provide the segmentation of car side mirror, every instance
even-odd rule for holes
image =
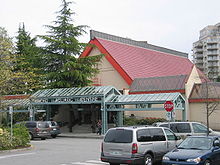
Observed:
[[[179,137],[177,134],[176,139],[177,140],[181,140],[182,139],[180,135]]]
[[[213,144],[213,145],[216,149],[217,146],[219,149],[220,145],[220,141],[219,140],[215,140]]]

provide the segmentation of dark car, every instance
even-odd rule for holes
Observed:
[[[61,135],[60,126],[56,123],[58,122],[52,121],[47,121],[47,122],[49,125],[50,130],[50,134],[52,138],[56,138],[60,133]]]
[[[177,148],[171,151],[164,155],[162,163],[164,165],[220,165],[220,141],[218,136],[190,136],[185,139]]]
[[[50,131],[49,124],[47,122],[41,121],[26,121],[24,122],[25,128],[26,126],[29,132],[30,138],[32,141],[35,138],[41,138],[41,140],[45,140],[46,138],[50,136],[50,132],[48,131]]]

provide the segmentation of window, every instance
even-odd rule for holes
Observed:
[[[152,137],[152,141],[166,141],[166,139],[162,129],[160,128],[153,128],[148,130],[150,130],[150,133]]]
[[[38,124],[38,128],[48,128],[49,126],[50,125],[46,122],[39,122]]]
[[[34,122],[27,122],[29,123],[25,123],[25,126],[28,128],[35,128],[36,127],[36,123]]]
[[[169,130],[165,129],[165,134],[167,135],[167,139],[170,140],[176,140],[176,136],[173,134],[174,133]]]
[[[196,123],[192,123],[192,126],[195,133],[207,133],[207,127],[201,124]]]
[[[190,124],[188,123],[173,123],[170,125],[170,129],[175,133],[191,133]]]
[[[105,142],[118,143],[130,143],[132,142],[132,138],[133,132],[132,130],[118,129],[112,129],[114,130],[109,130],[106,135],[104,140]]]
[[[141,129],[143,130],[138,130],[137,133],[137,141],[140,142],[148,142],[152,140],[151,137],[149,129]]]

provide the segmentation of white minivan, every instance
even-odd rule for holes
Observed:
[[[207,127],[204,125],[198,122],[169,122],[171,123],[165,122],[156,122],[158,123],[154,123],[153,126],[162,127],[166,127],[171,129],[175,134],[180,136],[184,138],[188,136],[190,136],[195,135],[193,136],[202,135],[207,135]],[[211,135],[220,136],[220,132],[214,131],[211,129],[209,129],[209,135]]]
[[[160,127],[144,126],[132,126],[128,127],[118,127],[109,129],[105,135],[102,144],[101,161],[107,162],[111,165],[129,164],[130,165],[153,165],[154,162],[161,161],[163,156],[169,151],[175,148],[182,140],[181,138],[176,136],[169,128]]]

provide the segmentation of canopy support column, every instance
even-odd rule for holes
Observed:
[[[117,114],[117,126],[123,126],[123,111],[118,111]]]
[[[184,109],[182,111],[182,120],[185,121],[187,120],[187,116],[185,103],[184,105],[183,103],[183,107]]]
[[[30,104],[29,108],[28,106],[29,115],[29,119],[30,121],[34,121],[35,119],[35,115],[34,108],[32,104]]]
[[[101,111],[102,115],[101,113],[102,117],[102,134],[105,134],[108,129],[108,119],[106,107],[105,102],[103,97],[103,101],[101,105]]]
[[[45,110],[47,110],[46,115],[46,120],[49,121],[51,120],[51,106],[49,105],[47,105],[47,109]]]

